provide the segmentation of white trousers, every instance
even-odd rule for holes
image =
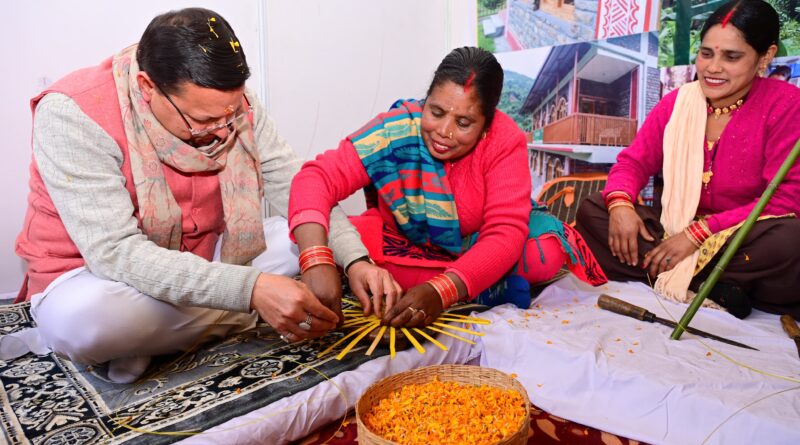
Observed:
[[[243,313],[196,307],[178,306],[155,299],[124,283],[102,279],[82,267],[63,274],[51,283],[43,292],[32,297],[30,310],[38,327],[0,338],[0,359],[10,359],[32,351],[40,355],[51,351],[80,364],[94,364],[123,359],[133,359],[144,370],[151,356],[184,351],[201,342],[253,328],[258,320],[257,313]],[[289,238],[287,219],[280,217],[272,217],[264,220],[265,238],[269,249],[253,260],[253,266],[264,272],[293,276],[299,273],[297,247]],[[217,243],[214,261],[219,260],[221,242]],[[140,374],[139,370],[132,370],[134,374]]]

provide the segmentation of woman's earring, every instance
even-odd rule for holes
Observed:
[[[759,68],[758,72],[758,76],[760,77],[764,77],[766,73],[766,66],[763,65]]]
[[[486,139],[487,135],[487,133],[485,130],[482,135],[482,139]]]

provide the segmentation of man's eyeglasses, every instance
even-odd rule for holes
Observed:
[[[165,97],[178,113],[187,126],[190,133],[193,138],[197,138],[202,137],[226,127],[231,131],[235,128],[235,122],[244,117],[254,110],[245,94],[243,97],[247,106],[238,113],[233,114],[223,123],[213,125],[199,129],[194,129],[185,116],[173,101],[168,94],[164,92],[160,86],[156,85],[160,92]]]

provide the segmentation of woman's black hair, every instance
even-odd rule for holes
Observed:
[[[187,81],[202,87],[227,91],[241,88],[250,75],[244,52],[232,28],[222,16],[211,10],[200,8],[188,8],[180,10],[167,12],[154,18],[143,33],[137,49],[137,61],[141,70],[147,73],[155,84],[168,94],[176,93],[182,83]]]
[[[487,129],[492,122],[503,87],[503,69],[492,53],[476,47],[462,47],[453,50],[445,57],[437,68],[432,81],[425,96],[429,96],[434,88],[450,81],[462,86],[470,85],[474,87],[481,106],[481,110],[486,120]]]
[[[731,24],[741,32],[746,42],[760,55],[764,55],[772,44],[777,44],[779,40],[780,22],[778,14],[770,4],[762,0],[738,0],[726,3],[713,12],[711,16],[707,19],[700,34],[701,41],[709,29],[718,24]]]

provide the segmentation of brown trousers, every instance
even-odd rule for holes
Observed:
[[[757,221],[718,281],[736,284],[746,292],[755,308],[775,314],[789,314],[800,320],[800,221],[794,217]],[[595,193],[582,202],[577,214],[576,228],[581,234],[601,265],[609,280],[649,282],[646,270],[641,267],[644,254],[655,247],[663,237],[664,229],[660,222],[660,209],[638,205],[634,208],[656,241],[649,242],[640,237],[638,243],[640,261],[637,266],[629,266],[612,255],[608,243],[609,216],[600,193]],[[722,249],[692,281],[690,289],[696,292],[700,285],[709,275],[733,237],[731,237]]]

